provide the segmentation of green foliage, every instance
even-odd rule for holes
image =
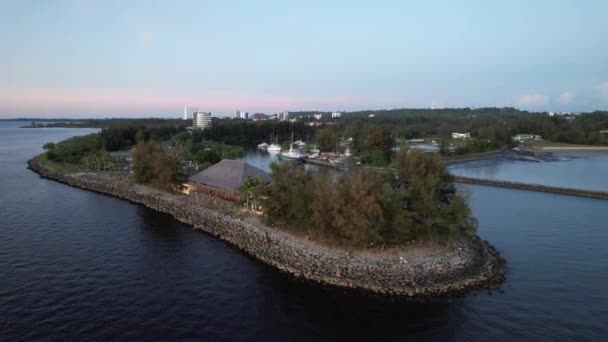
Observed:
[[[143,131],[143,128],[131,127],[111,127],[102,129],[100,136],[100,141],[103,148],[108,151],[115,151],[119,150],[130,149],[136,142],[136,136],[138,131]]]
[[[141,125],[118,125],[102,129],[99,137],[101,146],[107,151],[113,151],[130,149],[138,142],[151,140],[161,143],[170,140],[173,136],[185,131],[181,126],[170,126],[172,125],[148,127]]]
[[[76,164],[81,162],[81,159],[88,154],[97,153],[100,151],[99,137],[98,134],[89,134],[89,135],[74,137],[60,142],[56,144],[49,143],[44,145],[47,150],[47,158],[51,161]]]
[[[294,135],[294,140],[300,139],[304,141],[309,141],[314,137],[315,131],[314,127],[306,126],[302,120],[294,123],[283,121],[270,120],[264,121],[226,120],[220,120],[214,119],[211,128],[196,132],[199,137],[195,140],[209,140],[219,142],[230,145],[245,147],[254,147],[264,141],[269,142],[271,137],[278,136],[279,142],[291,141],[292,131]]]
[[[286,228],[301,232],[306,232],[310,226],[310,221],[311,213],[309,205],[313,195],[312,190],[308,185],[310,181],[311,177],[304,169],[301,165],[294,163],[281,163],[283,164],[271,163],[272,177],[272,181],[265,191],[266,199],[264,202],[265,213],[270,222],[281,225]]]
[[[338,136],[335,128],[333,126],[327,127],[319,129],[316,139],[319,147],[320,151],[325,152],[331,152],[335,151],[338,141]]]
[[[362,247],[381,244],[391,245],[408,243],[414,240],[429,240],[445,243],[474,232],[476,224],[464,199],[457,194],[455,188],[438,155],[428,155],[418,150],[403,148],[396,157],[397,175],[364,169],[356,170],[352,175],[336,178],[325,172],[310,174],[297,164],[289,163],[272,166],[273,183],[265,190],[266,198],[265,213],[268,220],[280,227],[284,227],[308,234],[317,240],[331,244],[354,247]]]
[[[140,141],[135,147],[133,151],[133,177],[136,182],[142,184],[148,184],[160,188],[171,190],[175,189],[176,185],[183,181],[182,166],[183,161],[180,156],[176,151],[166,149],[154,142],[150,142]]]
[[[236,159],[241,158],[244,152],[242,147],[228,145],[221,143],[204,139],[202,132],[198,131],[194,132],[185,132],[175,135],[172,139],[177,148],[185,158],[198,164],[200,168],[204,169],[224,159]]]
[[[342,178],[338,181],[334,181],[330,175],[326,174],[314,177],[311,184],[313,191],[313,199],[310,204],[310,209],[312,213],[312,225],[309,231],[313,237],[334,244],[350,246],[365,246],[370,242],[378,239],[378,233],[374,228],[383,218],[383,208],[378,198],[378,191],[385,180],[383,175],[372,171],[356,171],[352,176]]]
[[[369,156],[369,163],[371,166],[378,167],[383,167],[388,165],[388,161],[385,157],[385,152],[384,152],[379,149],[374,149]]]
[[[246,204],[247,208],[254,210],[258,210],[260,206],[260,200],[261,196],[264,191],[264,183],[260,177],[250,178],[252,177],[246,177],[240,190],[240,196],[242,201]]]

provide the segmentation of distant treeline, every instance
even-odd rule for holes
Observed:
[[[329,114],[324,115],[321,121],[334,123],[329,130],[331,139],[327,139],[327,134],[318,134],[317,138],[323,138],[319,142],[326,147],[336,143],[339,137],[348,137],[353,138],[354,151],[369,162],[373,153],[378,157],[381,150],[387,157],[391,154],[387,149],[390,141],[400,138],[409,139],[432,138],[441,144],[443,154],[462,154],[486,151],[512,145],[512,137],[517,134],[539,134],[546,140],[575,144],[608,145],[608,134],[599,132],[608,129],[608,112],[596,112],[577,115],[558,115],[550,116],[545,113],[532,113],[511,108],[490,108],[470,109],[463,109],[402,109],[375,111],[362,111],[343,114],[341,118],[332,120]],[[472,138],[461,142],[454,151],[446,148],[453,132],[469,132]]]
[[[263,142],[272,143],[275,138],[280,143],[290,141],[293,133],[294,140],[301,140],[307,142],[314,142],[316,131],[314,127],[307,126],[303,121],[294,122],[271,120],[260,121],[242,120],[228,120],[214,119],[210,129],[203,130],[201,134],[203,138],[221,142],[232,145],[236,145],[246,147],[254,147]]]
[[[595,112],[572,116],[550,116],[545,113],[532,113],[512,108],[451,108],[445,109],[409,109],[371,110],[343,113],[339,119],[332,119],[330,113],[323,112],[320,121],[312,116],[320,112],[291,112],[289,118],[297,118],[296,122],[271,120],[259,121],[214,118],[212,127],[197,133],[197,139],[209,140],[250,149],[263,142],[273,142],[276,138],[280,144],[290,141],[292,133],[295,140],[318,144],[323,151],[334,151],[344,149],[346,139],[353,138],[347,142],[354,154],[365,163],[380,166],[389,163],[393,155],[392,148],[396,146],[399,139],[431,138],[440,143],[444,154],[462,154],[486,151],[512,145],[512,136],[519,134],[539,134],[546,140],[575,144],[608,145],[608,134],[599,132],[608,129],[608,112]],[[67,127],[97,127],[106,128],[102,134],[102,144],[106,150],[120,149],[135,144],[138,132],[152,139],[166,140],[191,126],[191,121],[178,119],[104,119],[100,120],[81,120],[52,124]],[[459,143],[456,149],[446,148],[453,132],[469,132],[472,138]],[[322,126],[309,125],[310,122],[318,122]]]
[[[186,127],[191,125],[191,121],[187,121],[180,119],[146,118],[109,118],[105,119],[17,119],[14,121],[23,121],[31,123],[22,127],[30,128],[51,127],[80,128],[99,128],[122,127],[129,127],[134,126],[152,128],[159,128],[168,126],[181,127]]]
[[[489,140],[495,146],[508,145],[513,135],[523,133],[537,134],[542,135],[544,139],[568,143],[591,144],[608,144],[608,135],[602,135],[598,132],[603,129],[608,129],[608,112],[596,112],[573,116],[550,116],[545,113],[532,113],[511,108],[486,108],[474,109],[464,108],[462,109],[401,109],[377,111],[366,111],[349,113],[341,118],[337,123],[345,130],[353,125],[359,120],[377,124],[391,129],[393,136],[407,139],[422,138],[433,136],[448,138],[452,132],[470,132],[473,137]],[[372,113],[374,118],[368,118]]]

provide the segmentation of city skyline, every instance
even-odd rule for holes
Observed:
[[[183,1],[178,3],[65,0],[50,3],[19,1],[0,4],[0,118],[29,117],[112,117],[181,116],[185,105],[195,106],[202,110],[229,116],[237,110],[253,113],[308,110],[331,111],[351,111],[371,109],[450,107],[513,107],[533,111],[587,111],[608,110],[608,27],[602,24],[608,3],[601,1],[551,1],[490,3],[477,1],[454,2],[442,1],[407,3],[388,1],[369,3],[338,1],[329,3],[312,1],[304,4],[286,4],[278,1],[230,3]]]

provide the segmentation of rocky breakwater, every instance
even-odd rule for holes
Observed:
[[[237,207],[225,202],[202,196],[190,196],[169,193],[133,183],[123,178],[91,173],[61,174],[34,159],[29,162],[31,169],[42,176],[76,187],[101,193],[127,200],[170,215],[179,220],[231,243],[259,260],[298,277],[324,284],[363,290],[387,295],[424,296],[462,293],[468,289],[492,286],[502,280],[502,260],[492,246],[476,237],[455,242],[450,248],[434,248],[418,246],[400,249],[354,251],[350,253],[340,249],[327,247],[287,233],[270,228],[251,218],[238,213]]]

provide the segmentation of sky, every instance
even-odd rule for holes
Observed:
[[[226,1],[178,0],[174,1],[0,0],[0,118],[27,117],[127,117],[180,116],[185,105],[222,115],[235,111],[266,112],[307,110],[346,111],[369,109],[511,106],[532,111],[581,111],[608,110],[608,1],[525,0],[393,1],[315,1]]]

